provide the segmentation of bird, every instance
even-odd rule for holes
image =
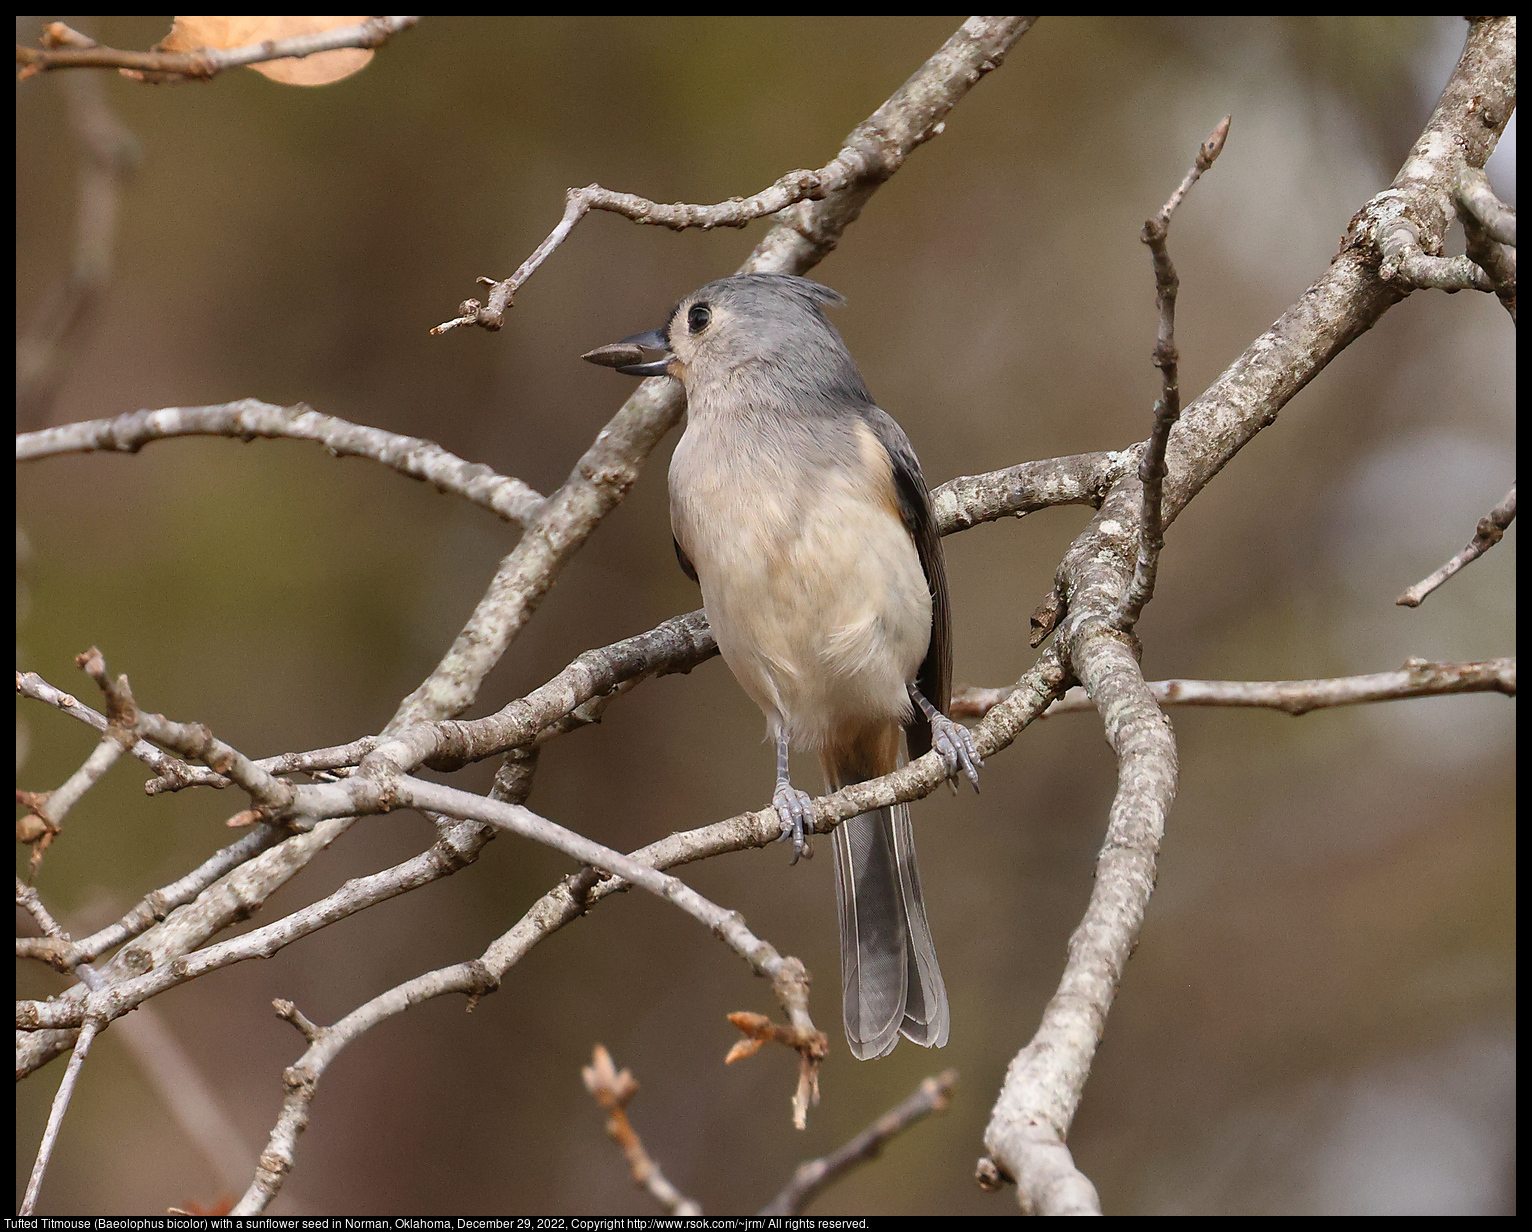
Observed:
[[[952,781],[961,770],[977,788],[981,759],[969,730],[949,718],[951,666],[950,612],[941,542],[929,492],[913,447],[900,425],[877,405],[825,308],[845,303],[840,294],[807,278],[751,272],[712,281],[678,302],[662,327],[592,351],[582,357],[632,376],[666,376],[684,384],[687,423],[668,470],[674,548],[682,568],[701,588],[704,608],[722,656],[744,691],[762,710],[777,754],[774,806],[796,860],[811,853],[812,800],[789,779],[789,749],[818,754],[828,791],[877,777],[898,768],[901,732],[912,760],[935,746]],[[945,1046],[950,1026],[949,1004],[927,919],[907,803],[851,817],[833,831],[841,951],[843,1020],[850,1051],[860,1060],[888,1055],[901,1035],[923,1046]]]

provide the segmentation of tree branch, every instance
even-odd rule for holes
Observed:
[[[1498,692],[1508,696],[1516,696],[1516,660],[1508,657],[1469,663],[1434,663],[1411,657],[1400,671],[1348,677],[1281,681],[1223,681],[1175,679],[1153,682],[1148,685],[1157,703],[1164,705],[1212,706],[1278,709],[1294,716],[1332,707],[1412,698],[1482,692]],[[951,712],[953,718],[978,718],[1011,694],[1011,687],[997,689],[967,688],[953,697]],[[1072,689],[1047,709],[1041,718],[1096,709],[1083,689]]]
[[[113,981],[138,978],[181,957],[254,909],[351,823],[342,818],[321,822],[313,834],[291,837],[281,828],[264,824],[178,881],[149,894],[122,920],[62,952],[54,945],[23,938],[17,948],[58,966],[102,953],[147,932],[143,942],[116,956],[106,970]],[[449,749],[461,762],[471,755],[488,756],[518,741],[525,743],[631,679],[689,669],[717,652],[701,611],[672,619],[637,637],[583,654],[547,684],[487,719],[438,723],[443,756]],[[1066,478],[1057,483],[1053,464],[1026,464],[985,475],[956,478],[933,493],[943,534],[1024,509],[1041,508],[1062,500],[1085,503],[1107,477],[1131,471],[1134,455],[1132,451],[1057,460]],[[773,812],[767,809],[669,838],[650,848],[663,868],[772,841],[777,833]],[[308,922],[329,917],[342,905],[333,897],[312,905],[289,933],[283,921],[240,938],[248,946],[204,951],[195,968],[199,974],[242,956],[271,952],[322,925]],[[272,774],[351,767],[383,744],[384,737],[369,737],[335,749],[261,759],[252,766]],[[1042,659],[1021,690],[1014,716],[995,729],[994,748],[1003,748],[1043,705],[1030,690],[1063,680],[1055,662]],[[67,1049],[72,1029],[31,1030],[18,1045],[18,1078]],[[197,766],[151,782],[150,789],[169,790],[188,781],[227,785],[228,780]],[[930,770],[916,778],[911,800],[934,789],[942,780]],[[593,902],[627,883],[610,879],[593,892]],[[251,868],[243,867],[277,843],[282,848]],[[856,814],[854,804],[834,809],[835,821]],[[171,912],[201,899],[175,915],[174,926],[160,927]],[[177,767],[185,765],[155,751],[154,755]],[[60,1000],[71,1001],[80,994],[69,989]],[[389,873],[409,878],[402,865]]]
[[[50,1109],[50,1113],[19,1211],[22,1216],[33,1216],[42,1182],[82,1067],[100,1027],[98,1020],[90,1019],[82,1026],[74,1042],[73,1051]]]
[[[433,769],[449,770],[519,747],[526,747],[581,723],[571,717],[594,704],[607,701],[643,679],[689,671],[718,653],[703,610],[668,619],[646,633],[583,653],[546,684],[488,716],[472,721],[444,720],[437,724],[429,763]],[[1138,453],[1132,450],[1078,456],[1024,464],[989,473],[955,478],[932,492],[939,531],[946,535],[986,522],[1067,503],[1098,503],[1107,487],[1132,469]],[[344,745],[259,759],[253,765],[274,775],[321,772],[354,766],[383,743],[384,736],[367,736]],[[212,772],[179,762],[145,787],[150,795],[191,785],[226,787],[230,782]]]
[[[135,746],[138,716],[125,676],[113,681],[108,678],[100,651],[93,647],[77,657],[76,664],[92,676],[107,698],[108,714],[103,737],[81,767],[62,785],[50,792],[17,791],[18,801],[29,811],[17,824],[17,839],[32,844],[31,875],[35,877],[43,853],[60,831],[63,818],[78,800],[103,777],[124,751]]]
[[[1395,604],[1415,608],[1432,592],[1498,542],[1516,516],[1516,486],[1514,482],[1505,498],[1484,518],[1479,521],[1474,537],[1464,548],[1439,569],[1400,595]]]
[[[1427,254],[1421,247],[1419,228],[1408,218],[1400,217],[1380,236],[1378,243],[1382,258],[1378,274],[1384,281],[1401,282],[1411,289],[1438,289],[1453,292],[1469,289],[1490,292],[1496,291],[1494,280],[1467,256],[1449,258]]]
[[[617,1071],[608,1050],[599,1044],[594,1047],[592,1064],[581,1071],[585,1086],[601,1108],[608,1113],[606,1131],[622,1150],[636,1184],[650,1194],[669,1215],[699,1216],[703,1213],[699,1204],[679,1191],[664,1175],[657,1162],[649,1155],[627,1117],[626,1107],[640,1087],[628,1069]]]
[[[1456,187],[1458,210],[1466,235],[1467,256],[1490,277],[1497,296],[1510,315],[1514,325],[1516,318],[1516,213],[1495,196],[1482,169],[1465,166],[1460,173]]]
[[[76,452],[107,451],[134,453],[149,442],[177,437],[211,435],[229,437],[248,442],[256,438],[306,440],[321,443],[332,455],[368,458],[450,494],[458,495],[510,522],[525,526],[534,522],[546,504],[544,497],[519,479],[500,475],[484,464],[467,462],[431,441],[395,434],[319,413],[303,403],[284,408],[249,398],[221,405],[143,410],[109,419],[86,421],[17,435],[18,462]]]
[[[418,22],[419,16],[370,17],[361,23],[322,32],[227,49],[205,48],[189,52],[133,52],[98,46],[86,39],[87,46],[78,45],[37,49],[16,45],[16,62],[23,66],[17,80],[58,69],[77,68],[113,68],[207,80],[227,69],[280,59],[299,58],[343,48],[376,48],[387,42],[392,36]]]
[[[174,912],[139,935],[137,939],[103,964],[99,972],[107,985],[115,985],[172,962],[231,925],[245,919],[283,885],[304,868],[311,859],[348,829],[355,818],[342,818],[321,822],[308,832],[293,835],[239,865],[201,893],[193,905]],[[17,1038],[16,1065],[18,1081],[70,1047],[73,1037],[72,1030],[38,1030]],[[83,998],[86,989],[76,985],[48,1004],[62,1007]]]
[[[16,676],[16,692],[20,696],[46,703],[102,733],[107,731],[108,721],[106,716],[79,702],[77,698],[54,687],[36,673],[17,671]],[[179,775],[192,769],[183,762],[164,753],[145,740],[139,739],[128,752],[162,775]]]
[[[1168,252],[1167,240],[1170,217],[1203,172],[1210,168],[1224,147],[1232,118],[1226,115],[1200,147],[1194,162],[1181,183],[1156,216],[1145,222],[1139,239],[1150,248],[1155,276],[1159,326],[1153,361],[1162,376],[1161,396],[1155,406],[1153,427],[1138,468],[1143,497],[1139,523],[1139,544],[1133,579],[1117,609],[1113,624],[1122,631],[1131,631],[1154,592],[1159,554],[1163,547],[1162,484],[1166,473],[1165,452],[1170,432],[1179,418],[1181,409],[1174,327],[1179,279]]]
[[[1142,446],[1123,451],[1107,451],[1019,464],[1011,467],[974,476],[959,476],[936,488],[931,495],[938,525],[943,536],[1004,517],[1018,517],[1047,508],[1070,504],[1088,504],[1098,507],[1108,489],[1136,465]]]
[[[878,1157],[886,1143],[931,1114],[947,1110],[957,1079],[957,1071],[949,1069],[936,1076],[924,1078],[914,1093],[831,1154],[799,1165],[790,1181],[758,1214],[765,1216],[796,1215],[815,1197],[850,1171]]]

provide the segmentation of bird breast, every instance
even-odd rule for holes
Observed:
[[[901,518],[890,463],[872,430],[858,418],[808,424],[767,417],[723,417],[693,414],[672,459],[670,474],[672,529],[697,572],[705,607],[722,655],[748,695],[763,709],[773,734],[784,729],[795,747],[819,752],[846,727],[906,719],[910,709],[906,690],[926,653],[931,633],[932,601],[916,548]]]

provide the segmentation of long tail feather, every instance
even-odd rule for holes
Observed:
[[[900,1034],[923,1046],[942,1046],[947,1042],[949,1019],[947,999],[923,905],[908,808],[902,804],[854,817],[834,831],[837,896],[840,919],[844,1023],[851,1050],[858,1059],[876,1058],[891,1052]]]

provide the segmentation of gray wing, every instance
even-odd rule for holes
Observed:
[[[942,548],[929,493],[914,449],[904,431],[889,414],[874,406],[861,412],[890,457],[903,520],[914,542],[931,593],[933,613],[931,636],[927,652],[917,675],[917,687],[936,708],[946,715],[950,702],[951,654],[950,613]],[[918,758],[931,748],[930,726],[917,710],[905,732],[910,759]]]
[[[699,580],[694,566],[677,540],[673,535],[673,545],[678,562],[684,574],[695,583]]]

